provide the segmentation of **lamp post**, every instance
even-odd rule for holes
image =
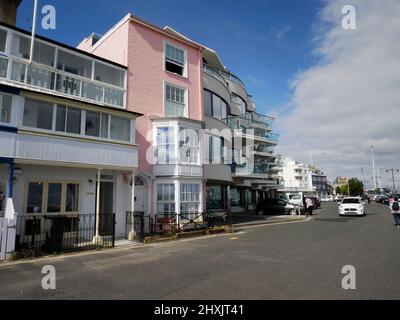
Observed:
[[[397,193],[397,190],[395,184],[394,171],[399,172],[400,170],[395,168],[391,168],[386,170],[387,173],[391,171],[392,175],[393,188],[393,192],[396,193]]]

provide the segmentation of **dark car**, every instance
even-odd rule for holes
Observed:
[[[383,194],[379,196],[378,201],[378,202],[382,204],[389,205],[389,200],[390,202],[391,195],[387,194]]]
[[[260,202],[257,206],[256,210],[258,211],[256,212],[261,212],[266,215],[271,215],[278,214],[276,215],[285,214],[292,214],[294,211],[294,206],[290,204],[285,200],[278,198],[273,198],[271,199],[265,199]]]
[[[360,196],[362,201],[366,202],[371,203],[371,200],[368,194],[364,194]]]
[[[319,198],[317,197],[311,197],[311,199],[313,203],[313,209],[317,209],[321,208],[321,203]]]

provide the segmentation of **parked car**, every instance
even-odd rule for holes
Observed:
[[[266,215],[283,214],[294,214],[295,212],[295,206],[282,199],[277,198],[273,198],[271,199],[265,199],[260,202],[257,206],[257,212],[261,212]]]
[[[364,206],[360,197],[345,197],[339,205],[339,216],[353,215],[356,216],[365,216],[366,214]]]
[[[362,196],[361,194],[361,199],[362,201],[370,203],[371,201],[371,200],[368,194],[363,194]]]
[[[389,203],[391,196],[390,194],[382,194],[376,199],[378,199],[377,202],[381,204],[389,205]]]

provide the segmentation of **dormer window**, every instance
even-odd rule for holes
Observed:
[[[166,43],[164,52],[165,58],[165,70],[169,72],[174,73],[178,75],[186,77],[186,51]]]

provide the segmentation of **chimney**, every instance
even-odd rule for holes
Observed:
[[[21,2],[21,0],[0,0],[0,22],[3,22],[10,25],[15,26],[16,24],[17,9],[19,6]]]

